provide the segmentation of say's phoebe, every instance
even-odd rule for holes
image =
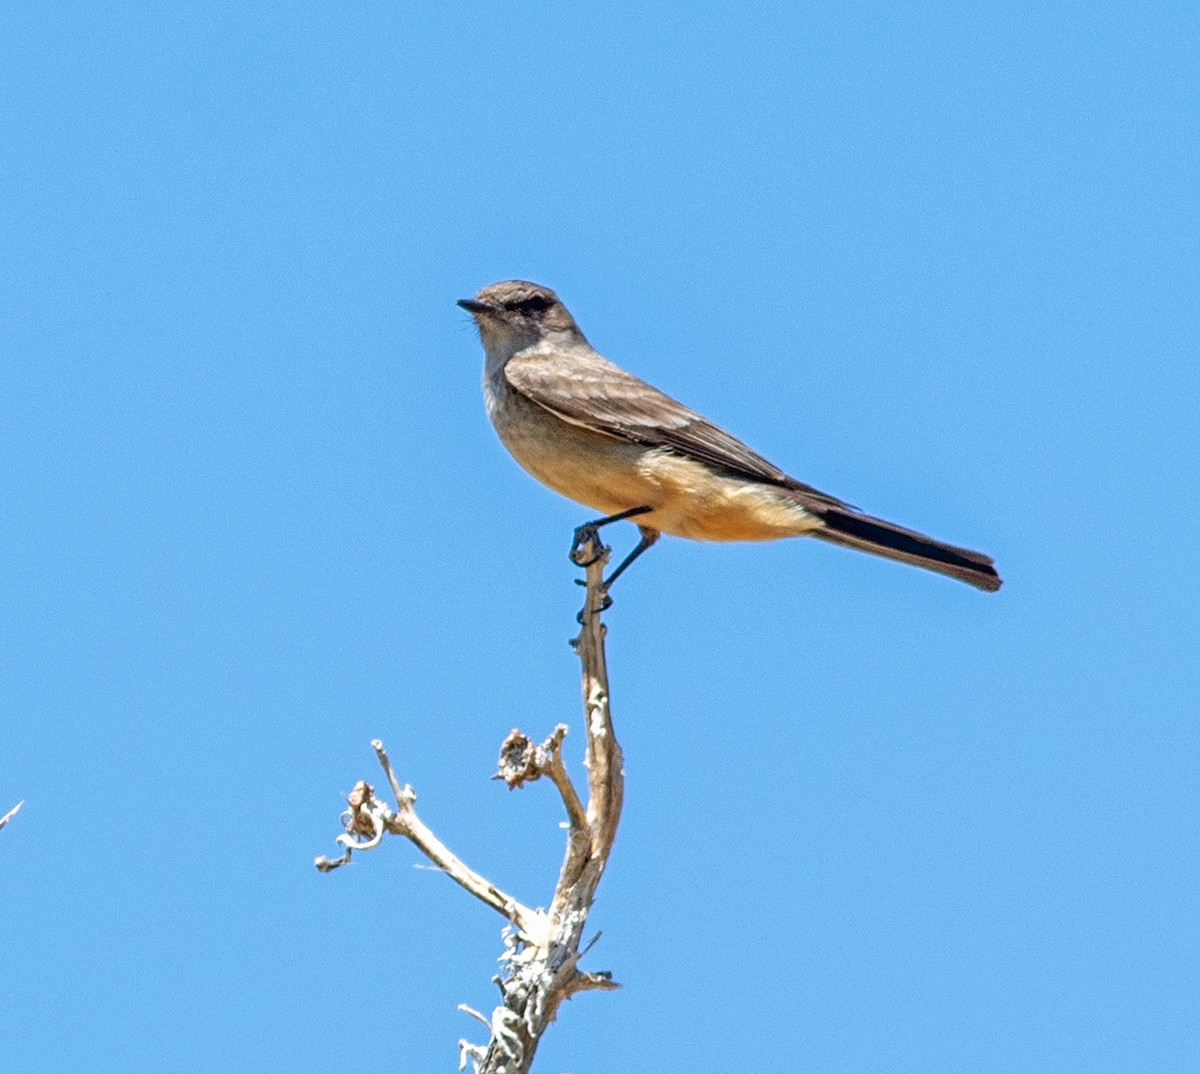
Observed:
[[[487,410],[500,439],[523,468],[551,489],[609,516],[598,523],[635,516],[643,539],[608,582],[663,533],[710,541],[766,540],[805,535],[919,566],[994,592],[1002,584],[990,558],[870,516],[791,477],[712,422],[605,359],[593,349],[553,290],[526,281],[505,281],[485,287],[473,298],[459,302],[477,321],[486,355],[483,383]]]

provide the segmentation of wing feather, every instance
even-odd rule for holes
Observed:
[[[555,360],[536,352],[512,357],[504,366],[504,375],[510,387],[531,402],[569,423],[601,434],[654,448],[661,448],[702,463],[720,473],[786,488],[799,494],[805,505],[816,509],[849,508],[848,504],[799,482],[704,417],[594,352],[572,352],[569,381],[561,372],[562,355]]]

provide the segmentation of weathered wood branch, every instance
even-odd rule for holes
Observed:
[[[623,801],[624,779],[623,759],[611,718],[602,615],[609,602],[602,575],[610,554],[592,528],[578,536],[571,558],[586,569],[586,602],[579,616],[581,631],[571,643],[580,657],[586,737],[587,799],[586,806],[567,771],[561,753],[567,727],[560,723],[540,745],[515,729],[502,744],[497,776],[511,788],[546,777],[558,790],[566,812],[568,833],[563,863],[548,911],[527,907],[464,864],[417,816],[413,788],[400,785],[381,742],[372,742],[395,797],[395,809],[375,796],[373,786],[361,780],[351,792],[343,819],[347,832],[337,837],[345,852],[339,859],[317,858],[316,868],[328,872],[350,861],[353,852],[375,849],[386,834],[403,835],[459,885],[507,919],[512,927],[505,932],[504,973],[496,979],[502,1000],[488,1017],[464,1005],[459,1007],[487,1026],[490,1038],[486,1046],[460,1041],[460,1070],[470,1061],[476,1074],[527,1074],[540,1040],[563,1002],[578,992],[619,988],[607,973],[581,971],[577,965],[592,943],[581,949],[586,922],[616,836]]]

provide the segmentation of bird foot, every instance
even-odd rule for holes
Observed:
[[[602,613],[612,607],[613,601],[606,591],[604,591],[602,600],[598,609],[596,609],[597,613]],[[580,625],[584,625],[585,616],[588,611],[588,603],[586,602],[577,614],[576,619]],[[583,580],[576,580],[577,584],[582,586],[586,584]]]
[[[570,560],[576,565],[583,568],[593,565],[603,556],[606,550],[601,540],[598,526],[594,523],[585,523],[575,529],[573,542],[569,554]]]

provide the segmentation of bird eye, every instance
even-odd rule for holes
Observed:
[[[550,299],[544,295],[534,295],[515,304],[514,308],[518,311],[527,314],[536,314],[541,313],[548,309],[552,303]]]

